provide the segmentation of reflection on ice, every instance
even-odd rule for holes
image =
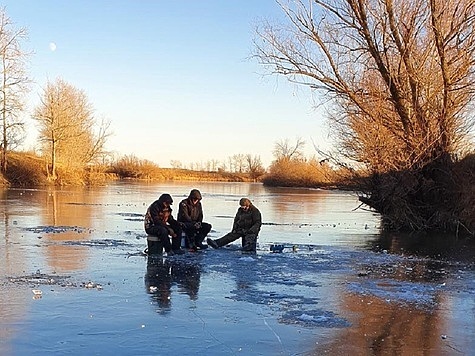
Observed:
[[[159,313],[164,314],[170,312],[172,305],[172,293],[174,285],[178,287],[178,293],[189,295],[190,300],[197,300],[201,275],[201,266],[195,261],[190,261],[177,258],[164,258],[160,256],[153,257],[149,256],[147,259],[147,269],[144,277],[146,292],[151,294],[153,301],[157,304]]]

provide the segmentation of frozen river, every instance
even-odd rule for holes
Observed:
[[[260,184],[191,182],[150,184],[118,182],[105,187],[53,189],[1,189],[0,211],[3,218],[0,227],[0,355],[81,355],[85,354],[158,355],[324,355],[471,355],[475,349],[475,250],[473,242],[442,236],[407,237],[395,234],[380,234],[378,215],[361,209],[356,196],[348,192],[264,187]],[[187,196],[192,187],[202,192],[205,221],[214,225],[210,237],[217,238],[229,231],[240,197],[249,197],[262,212],[263,222],[257,254],[242,254],[238,242],[226,248],[170,257],[148,258],[140,253],[146,246],[146,236],[143,230],[143,215],[148,205],[162,193],[170,193],[174,199],[175,216],[179,201]],[[271,244],[286,245],[282,253],[271,253]]]

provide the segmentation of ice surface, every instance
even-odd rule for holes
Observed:
[[[184,184],[154,185],[120,185],[89,190],[51,192],[38,190],[19,191],[10,189],[0,204],[4,219],[4,234],[0,245],[2,276],[0,280],[0,355],[46,354],[174,354],[187,355],[204,354],[283,355],[306,354],[424,354],[447,354],[446,350],[467,354],[474,349],[475,270],[473,259],[458,260],[449,256],[450,248],[416,250],[396,238],[388,239],[379,235],[378,217],[369,212],[352,211],[358,204],[352,195],[346,193],[282,189],[270,190],[259,185],[202,183],[199,187],[204,197],[205,219],[213,223],[212,238],[218,237],[228,231],[240,196],[250,196],[263,213],[264,221],[256,254],[241,253],[238,242],[227,247],[179,256],[150,258],[142,254],[146,241],[141,215],[159,191],[168,191],[174,196],[185,195],[192,187]],[[272,253],[270,245],[290,246],[279,253]],[[34,298],[33,290],[41,290],[41,298]]]

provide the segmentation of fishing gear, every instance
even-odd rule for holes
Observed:
[[[297,252],[297,246],[295,245],[291,246],[287,246],[282,244],[272,244],[270,247],[270,251],[274,253],[282,253],[285,248],[292,248],[292,252]]]

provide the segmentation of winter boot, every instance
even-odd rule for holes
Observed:
[[[210,246],[215,249],[218,249],[219,247],[219,246],[216,242],[216,241],[210,238],[208,238],[207,241],[208,246]]]

